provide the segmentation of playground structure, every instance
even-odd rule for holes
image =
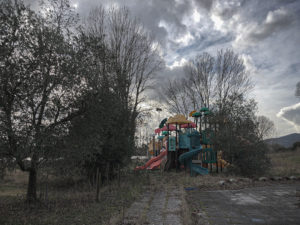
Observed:
[[[215,166],[217,172],[228,165],[226,161],[222,159],[222,151],[217,152],[214,148],[213,141],[215,133],[208,122],[208,117],[211,113],[208,108],[204,107],[199,111],[194,111],[189,114],[190,117],[194,118],[194,122],[187,120],[184,115],[176,115],[167,119],[162,120],[159,126],[159,128],[155,129],[156,139],[154,135],[149,145],[149,153],[154,156],[144,166],[136,167],[135,170],[163,168],[165,170],[176,169],[177,172],[181,168],[189,169],[191,176],[198,174],[204,175],[209,173],[209,166],[211,172]]]

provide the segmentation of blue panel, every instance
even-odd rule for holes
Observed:
[[[169,151],[175,151],[176,149],[176,138],[174,137],[169,137]]]
[[[190,137],[189,139],[188,134],[180,134],[179,139],[179,148],[182,149],[188,149],[190,146]]]
[[[192,148],[196,148],[200,146],[200,135],[198,133],[194,133],[190,135],[191,141],[191,146]]]

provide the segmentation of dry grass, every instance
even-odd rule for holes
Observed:
[[[19,170],[14,170],[16,171],[9,171],[5,177],[4,180],[0,181],[0,197],[5,196],[20,196],[25,195],[26,191],[26,187],[28,179],[28,173],[25,173]]]
[[[0,185],[0,215],[7,215],[0,217],[0,224],[33,224],[38,225],[45,224],[117,224],[122,218],[123,212],[135,199],[139,197],[143,190],[143,187],[147,182],[145,175],[141,174],[137,176],[133,174],[127,174],[123,176],[119,187],[117,182],[112,182],[108,185],[102,187],[100,194],[100,203],[95,202],[95,188],[85,184],[81,184],[69,186],[57,186],[58,179],[49,181],[49,192],[47,200],[43,198],[35,205],[29,205],[25,203],[25,196],[27,180],[26,175],[19,171],[15,171],[14,173],[10,173]],[[43,193],[43,188],[38,188],[38,196]],[[61,183],[65,182],[61,179]],[[44,187],[41,183],[40,187]]]
[[[100,203],[94,202],[95,194],[95,189],[85,183],[78,184],[57,178],[50,178],[48,199],[45,199],[45,183],[40,184],[38,190],[38,196],[42,197],[41,201],[35,205],[28,205],[24,202],[28,175],[18,170],[10,173],[6,176],[5,180],[0,182],[0,215],[7,215],[0,217],[0,224],[35,224],[39,225],[44,224],[119,224],[125,211],[135,199],[139,198],[141,193],[146,190],[153,192],[161,190],[171,190],[175,187],[179,187],[182,191],[181,195],[184,209],[181,213],[183,218],[188,224],[192,223],[190,216],[192,210],[186,202],[186,198],[187,192],[183,189],[189,187],[206,190],[217,189],[237,189],[245,187],[250,187],[262,182],[255,182],[243,181],[240,177],[228,176],[224,173],[214,174],[207,176],[202,176],[190,177],[190,173],[183,171],[177,172],[147,171],[142,171],[135,173],[128,173],[122,177],[121,185],[119,187],[117,182],[112,182],[108,185],[101,188]],[[270,154],[272,165],[269,176],[279,176],[300,175],[300,150],[290,152],[283,152]],[[240,181],[232,184],[226,182],[226,185],[218,185],[221,180],[228,180],[231,178]]]
[[[176,173],[175,171],[161,173],[158,171],[152,171],[150,178],[150,190],[153,191],[171,189],[175,186],[182,188],[182,190],[190,188],[194,188],[204,190],[232,189],[238,189],[242,188],[255,186],[260,185],[259,182],[252,182],[251,180],[247,180],[240,177],[229,175],[225,173],[221,173],[202,176],[199,175],[192,178],[188,172],[181,171]],[[224,180],[226,181],[225,185],[220,185],[219,182]],[[233,179],[237,182],[230,183],[228,179]]]
[[[294,175],[299,176],[300,174],[300,149],[295,150],[297,151],[291,151],[274,153],[270,154],[271,162],[272,166],[270,172],[268,173],[272,176],[289,176]]]

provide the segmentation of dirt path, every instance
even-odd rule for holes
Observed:
[[[131,225],[136,224],[166,225],[183,225],[182,206],[183,208],[183,190],[178,187],[170,187],[166,190],[154,191],[144,193],[143,197],[138,201],[132,204],[125,214],[125,216],[123,224]]]

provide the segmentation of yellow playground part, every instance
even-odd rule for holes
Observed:
[[[222,151],[220,151],[217,153],[217,157],[218,167],[221,167],[222,165],[223,168],[229,166],[230,164],[226,161],[223,159],[222,158]]]
[[[155,141],[155,143],[153,146],[153,141],[152,139],[148,145],[148,150],[151,155],[154,155],[155,151],[154,153],[154,150],[160,150],[162,148],[161,143],[161,141]],[[152,148],[155,147],[155,149]]]

